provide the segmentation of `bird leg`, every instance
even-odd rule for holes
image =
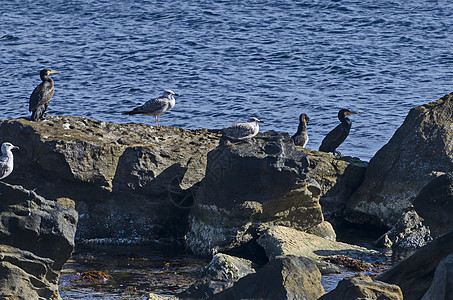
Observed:
[[[158,128],[159,126],[159,115],[157,115],[156,118],[156,124]]]
[[[333,153],[335,156],[341,156],[342,155],[338,150],[334,150]]]

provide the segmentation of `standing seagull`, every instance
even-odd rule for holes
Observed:
[[[307,126],[309,119],[308,115],[304,113],[302,113],[299,117],[299,121],[300,121],[297,132],[291,137],[296,145],[300,146],[305,147],[309,139],[307,132]]]
[[[253,137],[258,134],[259,130],[259,124],[257,123],[265,123],[254,117],[250,117],[250,122],[238,123],[232,125],[221,130],[221,133],[229,138],[233,139],[234,140],[239,140],[248,139]]]
[[[174,96],[179,96],[179,95],[170,90],[165,90],[162,97],[150,100],[146,102],[146,103],[139,107],[134,108],[132,111],[126,112],[123,114],[131,115],[138,114],[142,114],[156,117],[156,124],[159,128],[159,116],[165,113],[175,106],[175,100]]]
[[[357,112],[353,112],[347,109],[341,109],[338,114],[338,119],[342,122],[333,129],[333,130],[329,132],[322,142],[321,146],[319,147],[319,151],[327,152],[331,152],[335,155],[341,155],[341,153],[335,149],[348,137],[349,133],[352,123],[350,119],[345,117],[354,114],[358,114]]]
[[[11,150],[15,149],[19,149],[19,147],[15,146],[8,142],[6,142],[2,144],[1,149],[2,155],[0,158],[0,179],[2,179],[10,175],[13,170],[14,165],[13,160],[13,154]]]
[[[30,97],[29,104],[29,111],[32,112],[31,120],[36,121],[43,117],[45,112],[54,93],[54,83],[52,79],[48,75],[55,73],[61,73],[60,71],[56,71],[49,68],[45,68],[40,71],[40,77],[42,81],[34,90]]]

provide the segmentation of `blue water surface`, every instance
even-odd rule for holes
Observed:
[[[261,131],[274,130],[295,133],[299,114],[305,111],[310,117],[308,131],[310,138],[307,148],[318,149],[322,139],[338,122],[336,116],[339,108],[348,108],[361,113],[351,117],[353,124],[350,135],[339,149],[343,154],[369,159],[390,139],[411,108],[437,99],[452,91],[453,35],[453,2],[445,0],[433,1],[410,0],[308,1],[190,1],[56,0],[51,1],[3,0],[0,15],[0,119],[28,116],[28,98],[39,81],[39,70],[47,66],[63,72],[53,75],[56,91],[48,109],[49,114],[87,117],[112,122],[130,122],[154,124],[154,118],[145,116],[126,116],[121,113],[162,94],[164,89],[171,89],[180,94],[175,107],[160,118],[161,124],[189,128],[218,128],[256,116],[264,121]]]

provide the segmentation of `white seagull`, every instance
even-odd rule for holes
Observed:
[[[6,142],[2,144],[1,149],[2,155],[0,158],[0,179],[2,179],[10,175],[13,170],[14,165],[13,158],[13,154],[11,150],[15,149],[19,149],[19,147],[15,146],[8,142]]]
[[[142,114],[156,117],[156,124],[159,128],[159,116],[165,113],[175,106],[175,100],[174,96],[180,96],[171,90],[165,90],[162,97],[153,99],[148,101],[141,106],[135,108],[131,111],[123,113],[130,115],[138,114]]]
[[[239,140],[248,139],[253,137],[258,134],[259,130],[259,124],[257,123],[265,123],[254,117],[250,117],[250,122],[238,123],[232,125],[221,130],[221,133],[231,139],[235,140]]]

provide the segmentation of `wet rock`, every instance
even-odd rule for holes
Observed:
[[[256,136],[254,139],[236,142],[231,142],[226,139],[222,139],[218,148],[208,153],[208,159],[206,175],[203,180],[196,198],[196,204],[191,213],[190,222],[190,230],[186,237],[187,246],[196,254],[207,256],[237,247],[257,238],[265,229],[277,224],[288,226],[303,230],[316,226],[324,220],[319,202],[320,189],[317,183],[307,178],[308,164],[307,156],[302,152],[296,149],[289,135],[275,132],[268,132]]]
[[[345,204],[352,194],[357,190],[364,179],[367,163],[350,157],[343,157],[339,158],[333,155],[324,152],[307,149],[300,147],[296,147],[307,155],[310,162],[310,167],[309,177],[315,180],[319,183],[321,191],[320,199],[320,203],[322,207],[324,216],[327,221],[334,223],[343,219],[343,212]]]
[[[347,205],[347,217],[349,221],[357,223],[372,223],[391,228],[406,210],[411,207],[413,202],[424,186],[431,181],[433,173],[444,173],[453,169],[453,120],[452,116],[453,106],[453,94],[449,94],[436,101],[411,109],[404,122],[387,144],[379,150],[369,162],[364,180],[360,187],[353,195]]]
[[[422,300],[441,299],[448,299],[453,297],[453,253],[443,259],[439,264],[436,269],[432,283],[428,291],[423,296]]]
[[[413,300],[422,298],[429,288],[433,280],[435,270],[442,259],[453,253],[453,231],[452,231],[434,240],[413,254],[390,269],[376,277],[376,279],[389,283],[398,285],[401,289],[405,300]]]
[[[22,187],[0,182],[0,298],[5,299],[61,299],[58,292],[58,281],[63,264],[68,260],[74,247],[74,239],[77,222],[77,214],[74,210],[65,208],[62,204],[47,200],[33,192]]]
[[[193,285],[183,292],[178,294],[177,297],[181,299],[197,299],[210,298],[214,295],[233,286],[233,284],[241,278],[247,275],[255,272],[252,262],[248,260],[231,256],[226,254],[218,253],[212,259],[210,263],[201,270],[202,279],[197,283]]]
[[[319,300],[331,300],[346,299],[350,300],[361,299],[377,300],[382,299],[402,300],[403,296],[401,290],[397,285],[393,285],[382,282],[376,280],[372,280],[368,275],[360,274],[353,277],[346,278],[340,281],[335,289],[319,298]]]
[[[263,235],[256,242],[264,248],[268,257],[272,258],[283,255],[293,255],[306,257],[315,260],[319,260],[325,257],[335,255],[346,255],[353,258],[357,258],[367,260],[371,257],[379,257],[379,252],[361,247],[340,242],[336,242],[329,240],[291,228],[280,226],[274,226],[265,231]]]
[[[317,299],[324,294],[324,290],[320,283],[321,277],[320,272],[313,261],[307,258],[292,256],[279,256],[269,262],[255,273],[245,276],[237,282],[230,288],[214,296],[213,299]]]
[[[453,230],[453,173],[449,172],[436,178],[426,185],[418,195],[414,201],[414,208],[420,216],[424,219],[424,223],[428,225],[431,231],[433,237],[437,237],[448,232]]]
[[[59,116],[49,116],[44,122],[34,122],[24,119],[15,119],[3,121],[0,127],[0,138],[17,144],[22,149],[16,155],[14,172],[7,182],[23,185],[25,188],[34,190],[47,199],[69,199],[75,201],[80,217],[77,235],[78,240],[108,243],[125,243],[144,242],[160,238],[183,237],[187,229],[187,217],[194,200],[190,189],[198,184],[204,176],[206,165],[206,153],[218,145],[219,135],[205,130],[186,130],[179,128],[162,126],[158,128],[142,124],[117,124],[82,118]]]
[[[405,213],[397,222],[393,228],[382,236],[375,242],[376,246],[386,248],[392,248],[395,252],[400,254],[398,260],[406,257],[414,251],[424,246],[432,240],[429,228],[423,223],[423,219],[419,217],[415,211],[412,210]]]

